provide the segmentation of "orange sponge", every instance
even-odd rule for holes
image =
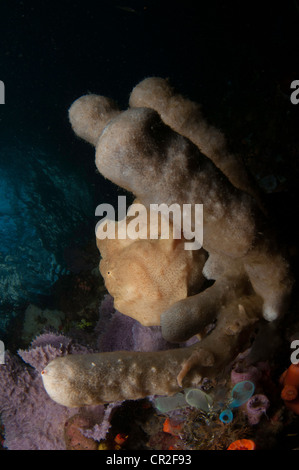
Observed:
[[[280,378],[280,382],[283,387],[281,393],[281,397],[284,401],[286,406],[297,414],[299,414],[299,399],[298,395],[299,387],[299,364],[291,364],[287,370],[282,374]]]

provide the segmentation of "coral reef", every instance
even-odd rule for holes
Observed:
[[[252,398],[265,394],[270,397],[271,408],[266,417],[260,420],[265,413],[261,402],[253,404],[248,412],[246,404],[233,409],[233,422],[223,424],[219,418],[219,413],[231,399],[232,387],[235,383],[230,383],[228,370],[223,374],[219,370],[219,378],[211,380],[207,379],[201,383],[201,390],[197,388],[180,390],[177,395],[163,397],[155,395],[145,400],[115,402],[105,406],[101,405],[69,408],[56,403],[48,397],[44,389],[40,372],[57,358],[72,357],[90,357],[91,350],[101,351],[100,358],[111,351],[121,351],[130,354],[135,350],[136,358],[143,357],[143,353],[160,354],[163,360],[163,349],[176,356],[178,350],[184,354],[186,348],[200,343],[194,338],[186,344],[170,344],[162,336],[160,326],[145,327],[137,321],[115,310],[113,306],[113,298],[107,294],[101,302],[98,322],[93,332],[86,334],[82,344],[81,332],[74,329],[66,336],[62,334],[45,333],[36,338],[27,350],[18,350],[19,359],[7,351],[7,364],[0,366],[0,410],[3,423],[3,447],[11,449],[74,449],[79,450],[102,449],[135,449],[139,448],[168,450],[175,449],[226,449],[233,439],[251,437],[261,445],[265,445],[264,440],[270,445],[281,421],[275,422],[277,411],[284,405],[281,399],[276,406],[273,397],[276,387],[279,398],[280,389],[272,383],[267,384],[269,369],[265,363],[247,363],[250,353],[240,354],[231,371],[231,377],[238,383],[243,379],[254,379],[257,392]],[[133,362],[128,361],[129,373],[135,393],[137,389],[133,381],[136,370]],[[259,427],[251,422],[250,415],[257,417]],[[124,435],[127,439],[119,445],[119,434]],[[104,388],[109,394],[109,387],[103,379]],[[183,396],[183,403],[177,403],[178,396]],[[100,388],[95,384],[98,397]],[[63,380],[57,387],[63,387]],[[87,375],[84,369],[83,378]],[[123,388],[120,382],[117,387]]]
[[[2,423],[5,429],[3,446],[11,450],[63,450],[71,446],[70,439],[72,433],[67,424],[72,419],[72,423],[76,416],[80,416],[80,420],[84,423],[84,429],[89,431],[89,442],[82,433],[81,439],[77,429],[77,442],[83,447],[88,442],[91,446],[91,440],[96,441],[105,438],[110,426],[109,417],[113,408],[96,407],[71,410],[56,403],[50,399],[44,389],[41,378],[40,373],[47,363],[56,357],[71,354],[86,353],[90,350],[63,335],[48,333],[41,335],[35,339],[27,350],[18,350],[19,358],[6,351],[5,364],[0,366],[0,410]]]
[[[36,337],[27,349],[18,349],[18,357],[6,350],[5,364],[0,365],[0,413],[4,431],[0,433],[4,436],[3,443],[4,448],[20,450],[36,449],[40,450],[53,449],[77,449],[86,450],[97,447],[100,441],[104,441],[109,433],[111,426],[111,419],[117,409],[122,406],[122,402],[114,402],[107,406],[89,406],[73,408],[68,408],[54,402],[48,395],[43,386],[41,372],[53,359],[68,355],[72,357],[99,351],[127,350],[144,351],[155,351],[178,346],[167,343],[162,336],[160,327],[144,327],[135,320],[116,311],[113,306],[113,299],[107,294],[101,302],[96,327],[84,335],[75,328],[68,332],[68,336],[62,333],[46,332]],[[121,324],[122,329],[115,328]]]
[[[173,423],[180,423],[181,427],[178,434],[179,438],[176,443],[177,448],[200,450],[226,450],[234,439],[250,439],[254,441],[259,449],[273,448],[276,443],[277,436],[283,427],[285,418],[282,402],[279,398],[279,389],[278,384],[273,383],[268,375],[269,369],[262,362],[248,366],[243,365],[243,374],[250,378],[255,368],[254,377],[260,376],[255,385],[245,380],[234,385],[228,378],[229,373],[218,380],[207,382],[196,391],[200,400],[192,400],[188,403],[174,403],[174,399],[180,394],[169,397],[155,398],[153,403],[162,419],[166,417],[165,427],[171,430]],[[208,405],[202,401],[203,396],[208,396],[209,400]],[[241,365],[238,363],[238,368],[241,378]],[[155,436],[151,436],[150,442],[155,442]],[[235,376],[232,370],[230,375]],[[255,395],[249,396],[256,391]],[[170,404],[169,410],[166,405]]]

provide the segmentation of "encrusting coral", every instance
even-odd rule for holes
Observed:
[[[148,78],[134,88],[130,97],[130,109],[120,111],[108,98],[90,94],[75,100],[69,111],[69,118],[75,133],[96,147],[96,166],[102,175],[133,194],[148,211],[153,204],[180,205],[190,204],[193,210],[196,204],[203,204],[203,248],[196,253],[182,254],[181,240],[98,240],[98,245],[103,257],[100,268],[109,291],[114,295],[119,309],[146,325],[161,324],[163,337],[170,342],[185,341],[195,334],[201,335],[201,342],[188,348],[157,352],[114,352],[97,355],[68,356],[56,359],[45,368],[43,378],[46,389],[54,399],[69,406],[140,398],[150,394],[174,394],[183,386],[198,385],[204,377],[215,377],[244,348],[256,323],[263,318],[270,321],[281,318],[287,307],[292,284],[288,263],[277,244],[259,200],[258,193],[251,183],[240,160],[228,152],[223,134],[205,122],[200,106],[175,93],[166,80],[159,78]],[[161,291],[167,277],[182,284],[183,291],[177,295],[173,289]],[[184,236],[188,241],[194,237],[195,218],[193,211],[190,226],[184,229]],[[171,222],[175,231],[181,230],[181,225],[174,217]],[[201,271],[206,279],[215,282],[209,287],[203,286]]]

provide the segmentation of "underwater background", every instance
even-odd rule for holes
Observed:
[[[58,328],[77,325],[82,330],[95,323],[96,300],[103,296],[104,288],[98,272],[99,255],[95,245],[95,207],[105,201],[116,205],[117,195],[126,194],[95,171],[94,149],[75,137],[68,121],[68,110],[73,101],[83,94],[91,92],[114,98],[125,110],[131,89],[145,77],[155,76],[167,78],[184,95],[201,104],[211,122],[225,133],[234,152],[241,154],[249,171],[263,192],[281,234],[292,248],[297,266],[299,147],[299,107],[290,102],[290,83],[299,78],[299,6],[296,1],[271,3],[271,8],[265,3],[258,7],[250,2],[154,0],[143,1],[101,0],[96,2],[68,1],[0,1],[0,80],[5,84],[5,104],[0,104],[0,338],[11,352],[28,345],[28,332],[24,332],[25,313],[33,305],[41,311],[51,309],[65,312]],[[39,323],[55,327],[45,318]]]

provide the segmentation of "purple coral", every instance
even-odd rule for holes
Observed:
[[[46,365],[52,360],[57,357],[66,355],[67,354],[74,354],[91,352],[90,349],[75,343],[72,339],[65,336],[52,333],[46,333],[37,337],[33,340],[29,349],[27,350],[19,350],[18,354],[25,362],[29,364],[38,371],[41,372]]]
[[[149,327],[141,325],[138,321],[121,313],[114,308],[113,303],[113,299],[108,293],[104,298],[100,306],[100,317],[95,329],[98,336],[97,346],[99,351],[103,352],[107,352],[119,350],[138,351],[154,351],[170,349],[193,344],[193,343],[199,340],[193,336],[187,343],[177,344],[179,343],[171,343],[165,340],[162,335],[160,326],[153,326]]]
[[[5,428],[5,437],[4,446],[11,450],[60,450],[65,449],[63,430],[65,420],[71,415],[70,410],[53,402],[47,395],[44,389],[41,381],[39,372],[35,369],[24,366],[18,358],[13,356],[7,351],[5,360],[5,364],[0,366],[0,409],[2,421]]]
[[[0,365],[0,412],[5,431],[5,447],[12,450],[61,450],[66,449],[65,435],[65,423],[69,422],[72,417],[79,414],[85,427],[79,430],[85,437],[99,441],[105,438],[110,426],[111,415],[116,407],[120,406],[121,402],[113,403],[106,407],[102,406],[78,408],[71,409],[55,403],[47,394],[43,386],[40,373],[49,362],[55,358],[69,354],[82,354],[92,352],[99,352],[120,350],[153,351],[173,348],[179,346],[168,342],[163,339],[160,327],[144,327],[135,320],[116,311],[113,306],[113,299],[110,295],[106,295],[100,306],[100,319],[94,331],[98,338],[96,351],[77,343],[71,338],[61,334],[47,333],[41,335],[34,339],[28,350],[18,350],[19,358],[7,352],[5,365]]]
[[[19,355],[27,364],[23,362],[17,357],[7,352],[4,365],[0,365],[0,410],[2,422],[5,428],[5,437],[4,446],[11,450],[62,450],[66,449],[64,434],[64,428],[65,422],[80,411],[80,409],[69,409],[54,402],[47,394],[42,383],[40,372],[47,363],[56,357],[68,354],[84,353],[89,351],[86,347],[74,344],[72,340],[64,336],[50,333],[42,335],[35,339],[27,351],[19,350]],[[110,408],[106,414],[104,406],[93,407],[92,414],[88,408],[81,410],[89,423],[91,436],[96,435],[100,438],[104,438],[109,427],[107,420],[111,412]]]

